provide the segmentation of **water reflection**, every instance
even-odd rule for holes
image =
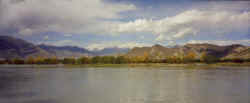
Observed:
[[[198,69],[193,69],[189,70],[181,69],[176,70],[171,68],[166,70],[160,69],[125,69],[127,68],[119,69],[92,69],[32,69],[13,69],[0,69],[0,102],[3,103],[249,103],[250,83],[250,73],[248,69],[236,69],[224,68],[208,70]]]

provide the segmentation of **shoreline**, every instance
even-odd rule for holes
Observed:
[[[182,67],[189,68],[204,67],[208,67],[206,68],[213,67],[228,67],[226,66],[235,67],[249,67],[250,70],[250,62],[242,63],[234,63],[228,62],[230,63],[214,63],[210,64],[202,63],[194,63],[182,64],[178,64],[160,63],[145,63],[127,64],[54,64],[40,64],[42,65],[36,64],[31,65],[27,64],[21,65],[10,64],[6,64],[0,65],[0,69],[3,68],[88,68],[92,67],[96,68],[107,67],[115,68],[114,67],[118,68],[123,67],[129,67],[133,68],[140,67],[158,67],[154,69],[156,69],[162,67]]]

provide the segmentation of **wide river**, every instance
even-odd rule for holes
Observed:
[[[250,69],[246,68],[228,67],[222,67],[215,69],[191,69],[166,67],[157,69],[141,67],[136,69],[126,68],[102,68],[94,69],[96,68],[76,69],[78,68],[70,69],[59,68],[43,69],[21,68],[0,68],[0,103],[250,103]]]

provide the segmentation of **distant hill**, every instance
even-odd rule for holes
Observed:
[[[33,44],[23,40],[7,36],[0,36],[0,58],[4,59],[15,58],[26,58],[32,56],[40,56],[47,57],[52,56],[49,53]]]
[[[36,56],[45,57],[51,57],[55,56],[59,58],[73,57],[90,56],[95,56],[114,55],[118,55],[125,54],[130,50],[127,48],[105,48],[102,50],[94,51],[90,51],[84,48],[82,48],[74,46],[54,46],[42,44],[40,45],[35,45],[24,40],[8,36],[0,36],[0,59],[6,59],[19,58],[38,57]]]
[[[237,44],[226,46],[221,46],[210,44],[188,44],[181,46],[166,47],[158,44],[151,47],[136,47],[130,50],[131,49],[125,48],[105,48],[102,50],[89,51],[87,49],[74,46],[63,46],[59,47],[57,46],[43,45],[45,44],[39,45],[35,45],[24,40],[15,38],[14,37],[4,36],[0,36],[0,59],[22,58],[35,57],[39,56],[44,57],[50,57],[55,56],[59,58],[72,57],[90,56],[94,56],[115,55],[113,56],[119,55],[132,56],[130,57],[137,56],[144,56],[146,55],[151,58],[156,59],[163,59],[167,57],[175,56],[179,57],[183,57],[191,53],[195,54],[195,58],[199,59],[203,53],[222,59],[240,58],[241,59],[250,59],[250,47],[248,46],[241,45]]]
[[[138,47],[134,48],[125,55],[130,56],[142,56],[146,55],[150,57],[151,58],[156,59],[163,58],[161,59],[171,56],[175,56],[182,57],[187,55],[190,53],[194,53],[197,59],[201,57],[202,53],[207,53],[205,54],[211,55],[218,58],[224,59],[237,58],[246,59],[250,58],[250,47],[236,44],[238,45],[221,46],[210,44],[187,44],[183,46],[178,46],[170,48],[162,46],[157,44],[151,47]]]
[[[122,48],[115,47],[111,48],[105,48],[101,50],[96,50],[91,52],[95,55],[103,56],[108,55],[123,55],[127,53],[129,53],[127,52],[131,49],[127,48]]]
[[[101,50],[98,50],[90,51],[87,49],[74,46],[55,46],[47,45],[41,44],[43,45],[38,45],[40,48],[44,50],[57,57],[65,58],[66,57],[73,57],[90,56],[98,56],[115,55],[120,55],[125,54],[130,50],[127,48],[105,48]]]
[[[72,57],[90,56],[94,54],[92,53],[86,49],[74,46],[53,46],[47,45],[41,44],[43,45],[39,45],[37,46],[44,50],[48,52],[54,56],[61,58]]]

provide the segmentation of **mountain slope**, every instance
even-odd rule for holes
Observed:
[[[144,56],[146,55],[150,57],[151,58],[156,59],[158,58],[163,59],[170,56],[175,56],[182,57],[186,56],[190,53],[191,53],[195,54],[195,58],[200,58],[203,53],[206,53],[207,55],[211,55],[215,57],[224,59],[237,58],[241,58],[246,59],[250,58],[250,48],[246,46],[240,45],[221,46],[209,44],[189,44],[182,46],[178,46],[170,48],[165,47],[160,45],[155,45],[151,47],[145,47],[137,48],[139,47],[134,48],[125,55],[130,56]]]
[[[49,53],[38,47],[34,45],[33,44],[23,40],[7,36],[0,36],[0,58],[8,59],[11,58],[26,58],[30,56],[38,56],[49,57],[50,55]]]
[[[250,47],[242,46],[235,46],[237,47],[233,46],[235,47],[230,47],[233,48],[229,51],[228,55],[225,56],[224,58],[228,59],[227,58],[229,59],[234,58],[236,58],[249,59],[250,57]]]
[[[104,48],[103,50],[97,51],[90,51],[84,48],[82,48],[74,46],[57,46],[43,45],[45,44],[39,45],[35,45],[24,40],[8,36],[0,36],[0,59],[5,59],[22,58],[26,58],[31,56],[34,57],[40,56],[43,57],[51,57],[55,56],[59,58],[75,57],[90,56],[107,55],[111,55],[124,54],[128,52],[128,49],[126,48]]]
[[[75,46],[60,46],[62,47],[54,46],[47,45],[41,44],[43,45],[37,45],[41,48],[45,50],[51,54],[55,56],[60,58],[71,57],[75,57],[88,56],[92,55],[92,53],[86,49],[77,47]]]
[[[29,56],[35,57],[39,56],[44,57],[50,57],[55,56],[59,58],[71,57],[92,56],[116,55],[137,56],[148,56],[149,58],[158,59],[163,59],[167,57],[175,56],[182,57],[186,56],[190,53],[195,54],[195,58],[200,59],[203,53],[210,55],[211,55],[218,58],[225,59],[239,58],[242,59],[250,59],[250,47],[236,44],[227,46],[221,46],[209,44],[189,44],[182,46],[166,47],[159,45],[155,45],[151,47],[136,47],[131,50],[130,50],[126,48],[106,48],[102,50],[98,51],[90,51],[86,49],[73,46],[63,46],[61,47],[45,45],[35,45],[24,40],[18,39],[13,37],[5,36],[0,36],[0,59],[24,58],[31,57]]]

